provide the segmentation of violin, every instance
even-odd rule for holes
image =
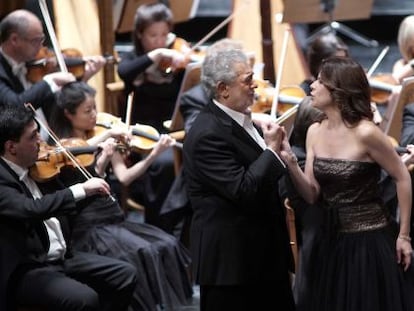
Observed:
[[[269,112],[271,109],[275,92],[273,87],[269,82],[264,80],[256,79],[255,81],[258,86],[255,90],[255,101],[251,108],[251,111],[261,113]],[[306,95],[303,89],[298,86],[287,86],[281,88],[278,98],[278,103],[277,114],[281,115],[294,106],[299,104]]]
[[[383,104],[387,103],[389,97],[395,87],[400,84],[393,78],[391,74],[378,74],[369,79],[369,83],[371,88],[371,101],[379,104]]]
[[[130,127],[132,135],[132,139],[128,142],[126,147],[133,151],[140,152],[146,152],[150,151],[154,148],[160,137],[160,135],[157,130],[153,127],[148,125],[137,124]],[[99,112],[97,115],[97,120],[96,125],[94,129],[94,135],[99,135],[104,131],[113,128],[113,127],[128,128],[128,127],[125,123],[121,121],[121,118],[117,117],[105,112]],[[184,137],[182,131],[178,131],[176,132],[170,133],[171,137],[177,139]],[[176,141],[175,147],[182,148],[182,144]]]
[[[55,53],[46,47],[42,47],[39,51],[34,60],[30,61],[26,63],[26,67],[28,71],[26,77],[30,82],[35,83],[41,80],[43,77],[45,75],[59,70],[57,59]],[[80,51],[74,48],[62,49],[62,53],[68,72],[72,73],[76,77],[77,81],[83,78],[85,71],[85,60]],[[104,56],[108,64],[109,63],[113,63],[117,61],[114,56]]]
[[[67,155],[60,146],[50,146],[44,142],[40,144],[40,148],[37,160],[34,165],[30,168],[29,173],[34,180],[38,182],[45,182],[52,179],[58,175],[63,167],[76,167],[73,161],[67,157]],[[95,157],[94,153],[99,147],[88,145],[86,141],[77,138],[61,139],[61,145],[67,149],[72,155],[74,155],[77,162],[84,167],[93,164]]]
[[[166,57],[162,58],[158,65],[158,68],[162,73],[167,74],[175,73],[185,69],[188,63],[192,62],[201,61],[204,59],[205,54],[206,53],[196,46],[192,48],[188,42],[184,38],[176,37],[173,42],[169,47],[169,48],[178,52],[182,54],[183,58],[182,60],[177,61],[170,57]]]
[[[150,126],[146,125],[137,124],[130,127],[132,129],[132,133],[133,137],[129,143],[130,148],[138,152],[142,151],[147,152],[153,149],[160,138],[160,135],[156,129]],[[173,145],[181,150],[183,148],[183,144],[178,142]]]

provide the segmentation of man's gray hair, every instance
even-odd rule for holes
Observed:
[[[229,50],[219,51],[212,53],[204,59],[202,67],[201,76],[201,81],[206,91],[210,98],[217,98],[217,92],[216,88],[219,82],[230,83],[236,80],[238,75],[237,71],[235,69],[235,65],[239,63],[248,63],[248,57],[242,50],[238,49]]]

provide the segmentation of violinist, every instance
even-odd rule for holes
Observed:
[[[397,83],[402,83],[403,79],[410,76],[414,75],[414,15],[409,15],[403,19],[399,27],[398,34],[398,46],[401,54],[401,58],[394,63],[392,71],[392,75]]]
[[[0,105],[11,104],[21,104],[29,102],[36,108],[41,107],[48,118],[50,111],[50,107],[54,105],[55,101],[54,93],[64,85],[75,80],[74,74],[63,72],[46,73],[34,81],[30,81],[26,64],[35,59],[42,47],[46,37],[41,22],[37,16],[26,10],[17,10],[8,14],[0,23]],[[83,79],[87,80],[103,67],[105,60],[102,56],[93,56],[85,58],[85,67]]]
[[[138,272],[139,283],[135,289],[131,305],[133,310],[158,310],[163,306],[169,311],[187,303],[192,294],[191,284],[186,271],[190,261],[187,251],[175,238],[162,230],[152,225],[133,222],[126,219],[118,203],[96,197],[85,203],[83,211],[72,219],[73,238],[75,249],[106,255],[128,261],[134,265]],[[74,82],[63,87],[58,96],[58,102],[52,118],[59,121],[50,124],[56,135],[60,137],[88,138],[96,123],[96,107],[94,98],[95,90],[83,82]],[[127,168],[124,157],[118,150],[114,139],[119,137],[119,133],[108,130],[113,136],[98,145],[103,149],[97,156],[96,163],[89,168],[92,174],[106,176],[108,163],[116,177],[125,185],[142,176],[152,162],[162,153],[174,143],[173,139],[163,134],[151,152],[141,161]],[[61,170],[60,178],[67,187],[83,177],[71,168]],[[92,137],[88,142],[94,142]],[[108,174],[108,179],[113,176]]]
[[[24,63],[34,59],[44,42],[45,36],[41,22],[35,14],[25,10],[17,10],[8,14],[0,23],[0,105],[12,104],[13,105],[29,102],[36,108],[42,107],[47,110],[48,106],[53,105],[54,101],[54,93],[62,86],[76,79],[72,74],[60,72],[52,73],[44,76],[39,82],[32,84],[26,79],[27,69]]]
[[[173,25],[173,18],[171,10],[165,5],[161,3],[145,4],[138,7],[135,14],[134,27],[132,38],[134,45],[134,50],[121,56],[121,61],[118,65],[118,72],[120,77],[125,83],[127,95],[133,90],[133,102],[131,114],[131,124],[139,123],[152,126],[160,133],[165,133],[163,122],[172,116],[183,77],[183,71],[167,74],[158,66],[163,59],[168,58],[178,61],[183,59],[183,54],[169,48],[174,42],[175,35],[171,33]],[[144,190],[135,191],[135,197],[141,197],[146,207],[146,222],[163,228],[159,212],[175,178],[174,161],[174,152],[170,149],[161,154],[154,162],[146,173],[144,178],[146,185]],[[132,161],[140,161],[139,158]]]
[[[171,74],[165,73],[159,65],[163,60],[170,59],[176,63],[184,59],[184,54],[169,48],[174,43],[175,35],[171,32],[173,25],[172,12],[168,7],[161,3],[153,3],[155,4],[142,5],[138,7],[135,15],[134,28],[132,35],[132,40],[134,44],[134,50],[122,56],[118,68],[118,72],[121,79],[125,82],[127,94],[134,91],[134,103],[131,118],[132,124],[136,122],[153,126],[160,132],[164,131],[163,122],[171,117],[183,76],[183,72],[176,74]]]
[[[129,299],[136,282],[135,270],[130,264],[104,256],[74,251],[69,238],[68,216],[78,213],[79,209],[76,203],[95,196],[108,195],[110,186],[101,178],[93,178],[64,189],[50,187],[47,194],[41,190],[28,173],[29,168],[33,165],[38,156],[40,138],[37,125],[33,117],[33,112],[22,105],[0,108],[0,218],[0,310],[16,310],[17,306],[38,309],[48,306],[56,310],[72,311],[89,310],[110,310],[115,311],[126,310]]]

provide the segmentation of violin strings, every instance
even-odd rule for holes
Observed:
[[[44,129],[54,142],[69,159],[88,181],[90,179],[93,177],[90,172],[86,170],[86,168],[82,166],[74,155],[66,148],[61,144],[56,134],[45,124],[37,117],[37,113],[33,106],[29,103],[28,102],[25,106],[30,108],[35,114],[34,118],[39,125]],[[112,195],[109,194],[109,196],[114,202],[115,200]]]
[[[30,103],[24,104],[31,109],[35,114],[34,118],[38,122],[40,126],[44,128],[47,133],[52,139],[54,142],[70,160],[86,179],[87,180],[91,179],[93,177],[89,171],[79,163],[78,159],[66,148],[60,143],[59,139],[55,133],[37,117],[37,113],[33,106]],[[114,202],[116,201],[114,197],[110,194],[108,194],[108,198],[112,200]]]

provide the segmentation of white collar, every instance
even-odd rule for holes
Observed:
[[[20,166],[9,160],[4,157],[1,158],[10,166],[10,167],[18,176],[20,181],[22,181],[27,175],[29,171],[28,169],[23,168]]]
[[[250,121],[251,123],[251,116],[234,110],[218,102],[217,100],[213,99],[214,104],[215,104],[222,110],[227,114],[236,122],[242,127],[246,127],[246,123],[247,125]]]

